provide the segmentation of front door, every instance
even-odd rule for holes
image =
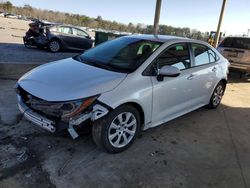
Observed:
[[[193,102],[192,98],[193,92],[192,88],[194,87],[193,81],[191,77],[192,73],[190,53],[189,45],[185,43],[175,44],[167,48],[162,54],[158,56],[153,65],[156,71],[165,65],[170,65],[178,68],[181,70],[181,74],[176,77],[165,77],[163,81],[158,81],[155,75],[151,77],[153,86],[153,101],[152,124],[159,124],[185,113],[190,110],[193,106]]]
[[[91,39],[90,38],[88,34],[82,30],[76,28],[72,28],[74,37],[75,43],[76,48],[81,49],[83,50],[88,49],[92,47],[93,40]]]
[[[69,48],[74,48],[75,45],[74,44],[75,42],[73,38],[74,37],[73,34],[72,28],[67,26],[60,26],[58,29],[59,34],[60,32],[60,37],[65,45],[67,45],[64,47]]]

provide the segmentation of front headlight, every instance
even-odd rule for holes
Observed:
[[[63,102],[50,102],[39,99],[30,95],[29,95],[26,97],[30,99],[25,102],[34,110],[36,110],[42,112],[47,115],[52,117],[61,118],[61,119],[66,121],[67,120],[74,116],[78,115],[79,114],[83,111],[87,109],[88,107],[92,105],[99,96],[99,95],[91,97],[84,99],[77,100],[73,101]]]
[[[70,102],[63,103],[61,107],[60,108],[61,114],[61,118],[64,119],[68,119],[79,114],[87,108],[92,104],[93,104],[95,100],[96,100],[98,96],[93,96],[95,97],[86,98],[88,99],[81,100]]]

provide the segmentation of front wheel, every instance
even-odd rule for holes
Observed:
[[[220,105],[222,98],[224,94],[225,88],[225,84],[223,82],[219,82],[214,91],[212,95],[209,103],[208,106],[210,109],[214,109],[218,107]]]
[[[92,134],[94,142],[102,149],[110,153],[116,153],[121,152],[127,149],[133,142],[137,136],[140,129],[140,116],[138,112],[133,106],[127,105],[123,105],[111,112],[106,116],[94,122],[92,129]]]

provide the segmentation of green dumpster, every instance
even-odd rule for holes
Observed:
[[[106,31],[96,31],[95,34],[95,45],[97,45],[109,40],[111,40],[122,36],[126,36],[126,34],[119,34]]]

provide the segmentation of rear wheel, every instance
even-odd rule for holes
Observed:
[[[223,82],[219,82],[214,91],[211,97],[210,101],[208,105],[208,107],[212,109],[216,108],[220,105],[222,98],[224,94],[225,88],[225,84]]]
[[[48,46],[50,51],[55,53],[60,51],[61,49],[61,42],[59,40],[53,39],[49,42]]]
[[[137,136],[140,129],[140,117],[138,111],[133,107],[129,105],[123,105],[111,112],[106,116],[94,122],[92,129],[92,135],[95,143],[101,148],[105,150],[110,153],[116,153],[121,152],[127,149],[133,142]]]

